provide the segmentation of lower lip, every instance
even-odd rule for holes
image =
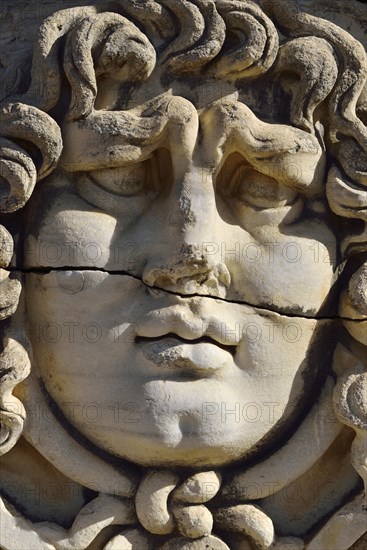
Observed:
[[[146,359],[162,367],[182,368],[197,370],[213,371],[218,370],[230,364],[233,364],[233,357],[230,352],[214,344],[206,342],[184,343],[181,340],[169,337],[139,344],[143,354]]]

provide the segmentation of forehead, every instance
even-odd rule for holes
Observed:
[[[186,75],[186,78],[166,80],[158,73],[151,76],[147,81],[142,84],[138,90],[134,90],[127,102],[120,94],[120,104],[125,103],[124,108],[131,109],[162,94],[167,93],[185,98],[192,103],[200,115],[212,102],[230,100],[235,101],[240,98],[240,88],[234,84],[223,79],[221,80],[208,79],[197,75]]]
[[[161,67],[158,66],[156,71],[145,81],[138,86],[126,88],[122,86],[115,94],[113,110],[120,110],[134,109],[158,96],[168,93],[174,96],[181,96],[194,105],[200,115],[207,107],[216,102],[239,101],[246,105],[260,118],[265,121],[291,124],[289,116],[289,98],[281,85],[280,81],[266,75],[248,82],[241,80],[232,82],[225,78],[211,78],[195,73],[187,73],[185,77],[167,79]],[[111,106],[111,99],[101,85],[98,89],[96,103],[99,109],[109,110]]]

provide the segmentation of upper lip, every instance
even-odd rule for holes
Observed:
[[[239,331],[227,326],[224,321],[220,321],[217,315],[213,316],[204,310],[201,315],[195,313],[185,304],[178,304],[159,310],[154,310],[143,316],[139,321],[136,333],[136,337],[153,338],[157,338],[169,335],[176,336],[185,341],[192,341],[202,339],[209,340],[222,346],[237,346],[241,340]]]

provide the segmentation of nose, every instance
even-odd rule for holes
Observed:
[[[214,191],[211,178],[207,177],[203,178],[203,174],[198,171],[189,174],[181,181],[174,185],[165,208],[166,216],[164,224],[166,234],[158,251],[149,258],[143,272],[143,280],[147,285],[157,287],[174,292],[187,295],[198,294],[219,297],[225,297],[231,282],[230,274],[226,266],[220,259],[217,234],[219,217],[217,211]]]
[[[209,257],[205,254],[202,246],[198,245],[183,244],[180,250],[175,254],[170,254],[170,257],[166,259],[165,263],[157,261],[150,261],[146,266],[143,273],[143,280],[147,285],[161,288],[177,293],[189,295],[195,294],[210,295],[224,298],[230,285],[230,274],[225,264]]]

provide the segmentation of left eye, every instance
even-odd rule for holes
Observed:
[[[230,183],[231,193],[237,200],[258,209],[274,208],[284,206],[293,202],[297,196],[296,192],[273,178],[259,172],[253,168],[247,165],[242,165],[236,171]]]
[[[262,173],[249,164],[241,154],[237,153],[232,153],[226,160],[217,176],[216,187],[220,195],[226,200],[238,207],[249,207],[255,210],[262,210],[280,208],[286,206],[290,206],[298,197],[297,191],[274,178]]]

